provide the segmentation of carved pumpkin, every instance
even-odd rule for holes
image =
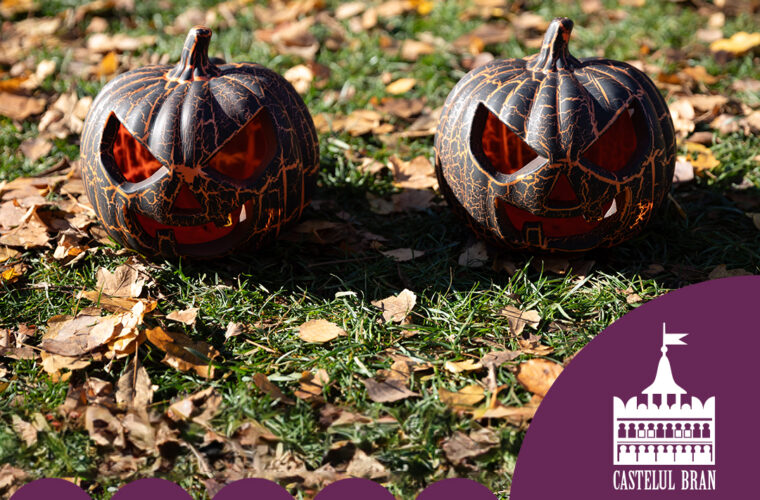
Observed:
[[[675,162],[675,136],[667,106],[649,77],[626,63],[596,58],[578,60],[567,51],[573,22],[560,17],[551,22],[539,53],[524,59],[494,60],[470,72],[456,85],[446,100],[435,138],[436,168],[442,191],[453,208],[478,235],[514,249],[562,252],[575,252],[619,243],[635,234],[648,222],[670,188]]]
[[[207,56],[211,30],[197,25],[188,33],[179,63],[175,66],[151,66],[129,71],[109,82],[97,97],[86,120],[82,138],[82,174],[88,197],[109,235],[125,245],[149,255],[204,257],[220,256],[244,245],[256,245],[278,233],[283,225],[298,218],[310,200],[318,164],[318,150],[315,126],[303,101],[288,82],[275,72],[254,63],[214,65]]]

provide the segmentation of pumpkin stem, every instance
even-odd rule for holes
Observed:
[[[561,69],[571,70],[575,67],[580,66],[581,62],[570,54],[568,48],[568,44],[573,27],[573,21],[567,18],[555,18],[549,26],[545,34],[540,52],[527,64],[527,68],[532,71],[537,71],[546,72]]]
[[[211,77],[218,76],[220,72],[219,68],[209,61],[208,53],[208,49],[212,33],[211,29],[203,26],[195,26],[189,30],[184,44],[180,61],[178,64],[167,73],[167,78],[182,81],[191,81],[197,79],[207,79]]]

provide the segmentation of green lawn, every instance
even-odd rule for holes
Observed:
[[[347,449],[355,447],[379,461],[389,473],[381,482],[398,498],[410,498],[434,480],[455,476],[477,479],[507,499],[516,457],[527,426],[499,419],[479,420],[452,411],[439,400],[438,389],[456,390],[486,380],[486,370],[453,373],[443,368],[446,361],[476,360],[496,349],[521,349],[500,311],[507,306],[537,310],[542,319],[532,332],[554,351],[544,357],[563,363],[621,315],[667,291],[705,280],[718,265],[760,273],[760,233],[747,213],[760,212],[760,137],[738,133],[717,136],[711,150],[721,164],[694,181],[675,188],[651,225],[640,235],[614,249],[594,251],[573,264],[576,269],[593,261],[590,272],[557,274],[540,257],[521,254],[502,255],[517,265],[515,274],[491,270],[491,260],[481,268],[462,267],[457,262],[471,235],[442,202],[421,211],[379,215],[371,210],[366,193],[386,197],[397,191],[387,170],[377,175],[362,173],[345,154],[346,148],[384,162],[393,155],[406,159],[433,155],[433,136],[383,141],[376,134],[320,133],[321,168],[315,206],[308,209],[304,220],[328,220],[385,237],[384,249],[412,248],[426,252],[421,258],[397,263],[369,247],[346,244],[349,232],[330,243],[280,241],[251,255],[238,255],[216,262],[158,261],[148,265],[152,286],[146,293],[158,300],[158,310],[146,316],[145,327],[162,325],[213,345],[220,353],[213,381],[174,370],[161,363],[164,354],[146,341],[137,353],[155,388],[151,410],[162,415],[171,402],[212,386],[223,399],[207,428],[230,437],[243,421],[258,420],[277,438],[258,452],[271,457],[290,453],[312,470],[328,464],[345,469]],[[207,498],[205,479],[222,476],[224,465],[241,460],[225,443],[204,438],[207,429],[195,422],[175,425],[182,446],[159,459],[151,455],[132,472],[118,475],[105,457],[128,453],[96,445],[81,424],[56,412],[70,388],[94,377],[114,383],[133,368],[133,355],[109,363],[101,360],[57,383],[35,361],[0,358],[0,460],[37,477],[74,477],[96,498],[109,498],[127,480],[156,475],[177,481],[197,498]],[[319,21],[309,30],[322,44],[315,61],[329,70],[326,80],[303,96],[312,113],[347,114],[387,95],[380,73],[419,80],[405,98],[426,98],[430,110],[439,107],[456,81],[465,74],[462,53],[442,49],[409,63],[394,50],[381,49],[383,42],[433,36],[449,43],[485,22],[466,2],[432,2],[432,11],[423,15],[413,10],[384,20],[368,31],[350,32],[348,20],[340,21],[348,40],[333,51],[324,45],[331,31]],[[640,7],[604,0],[605,12],[619,8],[624,18],[613,21],[572,4],[530,1],[512,3],[516,15],[528,9],[547,19],[564,14],[576,22],[570,49],[579,57],[602,55],[623,60],[640,59],[671,74],[686,66],[702,66],[719,80],[711,85],[699,84],[695,91],[720,93],[751,108],[760,105],[757,95],[731,87],[738,80],[760,80],[757,51],[726,62],[718,61],[695,35],[695,26],[706,26],[707,16],[684,3],[648,1]],[[82,309],[77,292],[95,288],[97,268],[114,269],[132,256],[115,245],[93,252],[72,266],[61,265],[48,251],[28,250],[19,257],[29,268],[16,283],[0,283],[0,328],[16,329],[21,323],[40,327],[28,343],[36,346],[50,317]],[[165,31],[189,6],[211,7],[215,2],[190,2],[185,6],[136,1],[134,12],[111,10],[89,13],[70,27],[71,36],[80,38],[95,15],[107,19],[109,32],[158,36],[154,46],[130,53],[137,59],[152,52],[179,58],[184,35],[170,36]],[[294,55],[281,55],[253,35],[264,26],[248,5],[235,11],[235,26],[215,27],[210,52],[231,61],[256,61],[282,73],[303,60]],[[0,117],[0,182],[38,173],[64,159],[78,158],[79,136],[55,140],[51,153],[32,163],[17,149],[23,140],[38,135],[35,119],[19,125]],[[411,376],[409,388],[420,395],[390,403],[372,402],[362,381],[393,364],[392,354],[433,365]],[[69,48],[41,48],[30,56],[36,61],[52,59],[59,69],[34,92],[47,97],[74,89],[79,96],[95,95],[108,79],[78,78],[70,69],[75,54]],[[294,397],[303,371],[325,370],[330,379],[322,394],[328,404],[383,422],[364,425],[326,426],[324,405]],[[468,433],[483,427],[491,428],[500,443],[488,452],[454,466],[441,445],[457,431]],[[510,407],[528,404],[532,395],[515,380],[514,366],[535,356],[526,353],[495,370],[501,403]],[[408,325],[385,323],[372,303],[407,288],[418,294]],[[298,326],[311,319],[327,319],[348,333],[325,344],[307,344],[298,338]],[[25,445],[14,426],[13,416],[32,422],[38,412],[50,422],[33,446]],[[520,57],[533,52],[519,36],[485,48],[498,57]],[[758,29],[758,14],[727,16],[723,34]],[[279,401],[255,387],[254,374],[265,374],[294,404]],[[164,318],[170,311],[199,307],[196,324],[190,328]],[[36,17],[61,15],[78,1],[43,1]],[[299,498],[312,495],[317,488],[298,477],[280,479]],[[246,324],[245,333],[225,341],[225,330],[231,321]],[[338,2],[329,1],[322,12],[333,13]],[[401,131],[407,124],[400,118],[390,119]],[[648,56],[639,56],[642,45],[650,47]]]

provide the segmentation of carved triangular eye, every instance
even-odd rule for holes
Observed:
[[[616,172],[625,167],[636,151],[638,146],[637,129],[638,122],[642,120],[641,112],[634,106],[629,106],[619,114],[615,120],[593,144],[584,152],[582,156],[604,170]]]
[[[112,114],[106,127],[105,140],[109,130],[116,128],[113,138],[113,142],[111,150],[115,164],[121,174],[127,182],[135,183],[148,179],[163,166],[150,152],[147,148],[137,141],[121,122]]]
[[[538,157],[537,153],[532,149],[515,133],[511,130],[493,113],[481,104],[476,113],[475,122],[483,122],[480,144],[483,153],[491,169],[502,174],[511,174],[523,168]],[[473,133],[477,133],[477,127],[473,126]]]
[[[270,163],[276,151],[277,139],[273,122],[266,110],[261,109],[254,117],[223,146],[209,161],[209,167],[230,178],[240,181],[258,178]]]

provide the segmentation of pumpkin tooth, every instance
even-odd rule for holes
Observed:
[[[606,219],[616,214],[618,210],[617,205],[617,200],[613,199],[612,203],[609,208],[606,212],[603,217],[603,219]]]

